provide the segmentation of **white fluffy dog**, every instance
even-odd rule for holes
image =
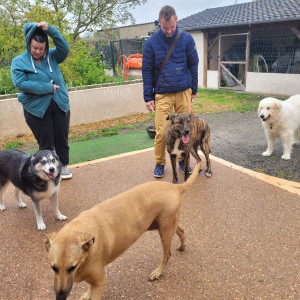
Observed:
[[[265,98],[260,101],[258,109],[258,114],[262,121],[263,126],[267,137],[268,147],[266,151],[261,154],[264,156],[270,156],[273,151],[275,139],[277,138],[281,139],[283,146],[283,155],[280,157],[285,160],[289,160],[291,155],[292,147],[295,143],[299,141],[298,137],[300,132],[300,94],[289,97],[285,102],[271,97]]]

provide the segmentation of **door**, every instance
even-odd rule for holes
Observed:
[[[246,76],[248,68],[248,63],[250,44],[250,32],[245,33],[219,35],[218,63],[218,84],[219,88],[238,90],[244,91],[246,86]]]

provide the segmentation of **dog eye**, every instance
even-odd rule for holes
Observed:
[[[267,107],[267,110],[271,109],[269,108],[271,107]]]
[[[53,158],[52,161],[53,164],[55,162],[55,158]]]
[[[51,266],[51,267],[55,273],[58,273],[58,270],[56,266]]]
[[[75,270],[77,266],[73,266],[69,267],[67,271],[69,272],[67,273],[70,273]]]
[[[41,163],[43,165],[47,164],[46,163],[46,161],[42,160]]]

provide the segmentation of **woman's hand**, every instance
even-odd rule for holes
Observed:
[[[59,86],[55,84],[53,80],[51,80],[51,84],[52,82],[54,87],[54,92],[53,93],[57,92],[56,91],[59,87]]]
[[[48,23],[45,21],[41,21],[43,22],[39,22],[37,25],[37,27],[39,27],[44,31],[48,30]]]

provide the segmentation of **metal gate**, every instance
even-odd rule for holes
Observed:
[[[244,91],[246,84],[246,75],[248,70],[248,66],[250,45],[250,32],[245,33],[227,34],[219,35],[218,63],[218,88],[240,90]]]

